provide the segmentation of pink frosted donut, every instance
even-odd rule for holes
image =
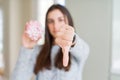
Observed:
[[[27,33],[29,37],[30,38],[32,38],[30,39],[35,41],[42,37],[42,34],[43,32],[41,24],[37,21],[32,21],[32,20],[28,22],[27,22],[25,26],[25,33]]]

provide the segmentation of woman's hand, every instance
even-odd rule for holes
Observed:
[[[55,43],[59,45],[62,49],[63,55],[63,66],[65,66],[65,68],[68,64],[69,58],[69,53],[68,55],[69,51],[70,47],[71,47],[74,35],[74,28],[68,25],[63,25],[65,26],[62,26],[57,34],[56,38],[55,39]]]
[[[27,35],[24,31],[22,38],[22,44],[25,48],[32,49],[37,43],[39,39],[37,40],[31,40],[33,39],[29,38],[28,33]]]
[[[40,38],[42,37],[42,33],[43,33],[42,27],[39,21],[35,21],[31,20],[32,21],[27,22],[25,26],[25,29],[22,40],[23,46],[30,49],[34,47],[37,43]]]
[[[71,46],[72,44],[73,39],[74,35],[75,31],[74,33],[74,28],[71,26],[67,25],[63,25],[60,29],[58,33],[57,31],[57,34],[55,35],[57,35],[55,39],[55,43],[57,44],[62,48],[66,47],[67,46]]]

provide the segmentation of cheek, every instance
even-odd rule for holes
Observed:
[[[50,25],[48,25],[48,28],[51,34],[53,31],[53,27]]]

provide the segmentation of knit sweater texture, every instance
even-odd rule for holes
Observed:
[[[59,69],[54,66],[54,60],[57,53],[57,51],[61,48],[57,45],[53,45],[52,47],[51,54],[51,68],[50,70],[46,69],[47,70],[39,71],[39,72],[36,76],[35,80],[82,80],[82,74],[84,67],[86,61],[89,54],[89,47],[87,43],[76,34],[75,41],[75,45],[72,47],[71,47],[69,51],[70,51],[71,57],[71,66],[69,71],[65,71],[64,69]],[[36,59],[38,54],[41,49],[42,48],[38,45],[37,45],[32,49],[26,49],[25,47],[21,47],[19,54],[18,60],[17,61],[15,67],[11,76],[11,80],[31,80],[33,74],[34,74],[33,70],[34,72],[34,68],[36,61]]]

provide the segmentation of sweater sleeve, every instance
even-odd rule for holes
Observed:
[[[75,42],[74,40],[75,44],[74,46],[70,48],[70,52],[71,54],[78,63],[84,60],[84,62],[87,58],[89,54],[89,47],[87,43],[83,40],[76,34],[75,35]]]
[[[13,71],[13,74],[11,76],[11,80],[30,80],[33,74],[34,67],[37,55],[39,53],[40,47],[36,46],[32,49],[27,49],[23,47],[21,47],[19,55],[17,62]]]

